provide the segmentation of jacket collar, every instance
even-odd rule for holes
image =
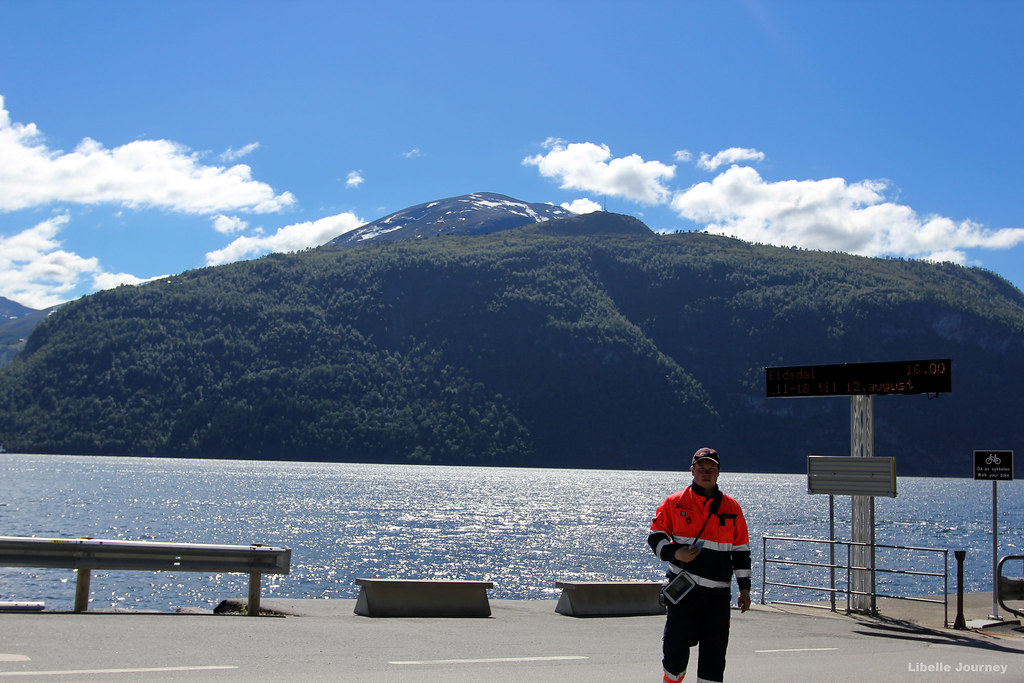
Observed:
[[[694,492],[703,497],[711,499],[710,498],[721,495],[721,491],[717,484],[711,489],[706,489],[696,484],[696,482],[692,481],[690,486]]]

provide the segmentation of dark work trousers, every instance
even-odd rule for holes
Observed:
[[[729,633],[731,596],[730,588],[707,588],[697,585],[678,604],[668,604],[663,641],[663,668],[668,675],[677,676],[687,670],[690,647],[699,643],[697,678],[708,681],[723,681]]]

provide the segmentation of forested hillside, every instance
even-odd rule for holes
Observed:
[[[687,467],[686,455],[705,443],[720,449],[727,470],[802,471],[808,454],[845,455],[849,450],[849,399],[765,399],[765,366],[936,358],[953,358],[953,393],[876,398],[876,455],[896,455],[899,474],[968,474],[972,448],[1011,448],[1024,437],[1017,384],[1024,368],[1024,294],[990,272],[954,266],[775,248],[697,233],[655,235],[634,219],[597,214],[486,235],[319,249],[188,272],[146,285],[104,291],[63,306],[37,327],[24,349],[0,374],[0,440],[10,451],[313,460],[641,468]]]

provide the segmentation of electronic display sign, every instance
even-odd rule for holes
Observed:
[[[889,362],[777,367],[766,368],[766,397],[804,397],[903,394],[936,394],[942,392],[951,392],[951,359],[931,359]]]

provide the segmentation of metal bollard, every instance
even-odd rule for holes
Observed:
[[[957,563],[957,613],[954,621],[953,628],[962,630],[966,629],[963,607],[963,596],[964,592],[963,588],[964,566],[966,551],[958,550],[953,552]]]

